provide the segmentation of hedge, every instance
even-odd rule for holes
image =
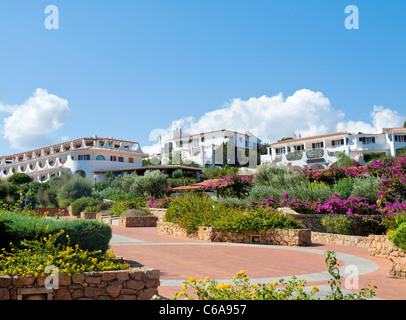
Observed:
[[[17,214],[2,212],[0,215],[0,248],[9,248],[10,242],[18,246],[21,240],[31,240],[31,239],[47,237],[51,234],[55,234],[63,229],[69,237],[58,238],[59,242],[65,244],[69,243],[71,246],[78,245],[81,249],[91,251],[98,250],[107,251],[112,234],[111,227],[105,223],[93,220],[54,220],[49,218],[25,216]]]

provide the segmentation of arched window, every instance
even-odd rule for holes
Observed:
[[[96,158],[96,160],[105,160],[105,157],[102,155],[98,155]]]

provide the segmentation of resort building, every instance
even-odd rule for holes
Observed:
[[[159,146],[160,151],[154,154],[150,154],[150,158],[157,157],[163,166],[170,163],[175,164],[179,164],[184,163],[186,166],[192,162],[196,163],[202,167],[221,166],[228,164],[232,165],[240,163],[241,164],[250,162],[252,155],[245,151],[254,151],[256,156],[258,145],[261,141],[248,131],[236,131],[224,129],[201,132],[202,133],[191,134],[184,132],[178,128],[171,132],[158,138]],[[229,150],[223,149],[224,144],[230,146]],[[233,152],[237,146],[237,155]],[[251,163],[255,168],[258,163]]]
[[[338,132],[334,133],[280,141],[272,144],[267,148],[267,154],[261,156],[261,163],[268,163],[279,164],[294,168],[304,168],[307,166],[311,169],[320,169],[327,168],[338,160],[336,156],[336,152],[343,152],[352,159],[357,160],[364,164],[364,155],[368,153],[383,153],[387,155],[395,156],[397,150],[406,147],[406,128],[385,128],[379,133],[360,133],[354,134],[346,132]]]
[[[34,181],[45,182],[54,176],[59,176],[65,171],[74,174],[79,174],[83,177],[91,179],[95,182],[103,179],[94,173],[98,170],[114,170],[122,168],[138,167],[142,167],[142,159],[148,155],[143,153],[138,142],[122,140],[110,138],[102,138],[95,136],[91,138],[82,138],[34,150],[12,155],[0,157],[0,179],[6,179],[15,173],[25,173],[31,177]]]

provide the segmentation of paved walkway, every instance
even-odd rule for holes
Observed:
[[[281,278],[288,280],[293,276],[308,281],[308,286],[317,285],[321,290],[319,294],[323,297],[330,292],[328,282],[330,276],[327,271],[324,253],[329,250],[336,252],[341,274],[344,278],[359,273],[359,289],[374,283],[377,287],[375,290],[377,299],[396,300],[406,300],[406,279],[388,277],[390,262],[386,259],[369,256],[368,248],[350,246],[315,243],[308,247],[292,247],[248,244],[214,243],[180,238],[157,233],[156,228],[126,228],[112,225],[113,235],[110,244],[115,254],[138,263],[161,271],[159,293],[162,297],[171,298],[179,290],[185,280],[191,277],[203,279],[207,277],[229,283],[238,271],[245,270],[252,283],[260,283],[277,281]],[[343,289],[353,289],[345,287],[346,281],[342,280]],[[350,285],[355,282],[347,281]]]

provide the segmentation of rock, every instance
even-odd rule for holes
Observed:
[[[119,295],[123,287],[124,286],[120,283],[113,283],[115,284],[108,285],[105,290],[106,290],[106,292],[110,297],[115,298]]]

